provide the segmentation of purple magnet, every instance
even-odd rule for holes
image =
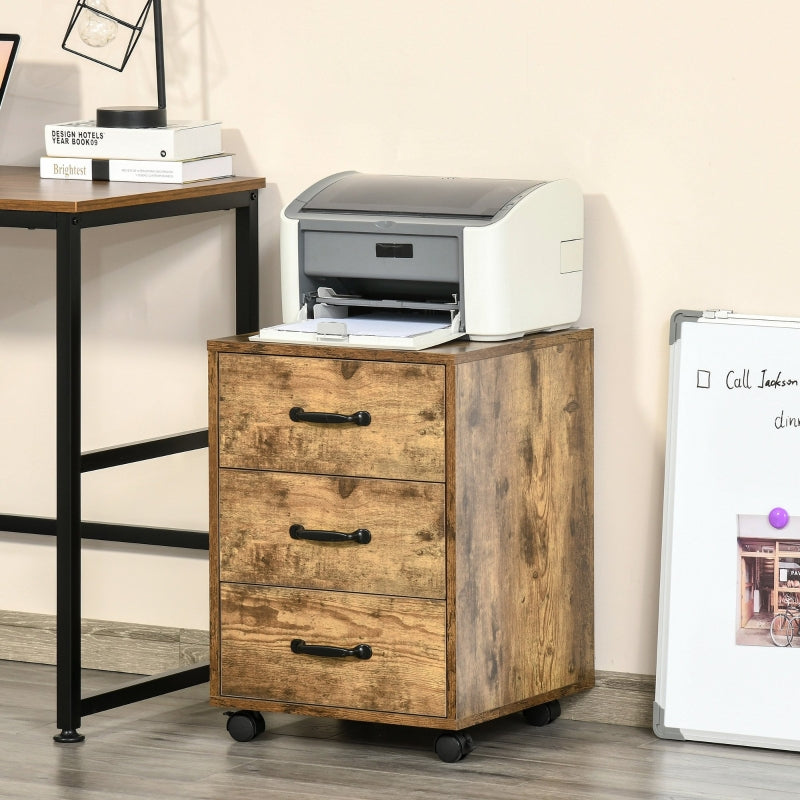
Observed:
[[[773,528],[780,529],[784,528],[787,524],[789,520],[789,515],[787,511],[780,507],[776,507],[769,512],[768,519],[770,524]]]

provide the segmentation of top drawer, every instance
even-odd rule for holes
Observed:
[[[218,355],[219,427],[219,466],[297,472],[434,481],[444,481],[444,366],[433,365],[260,355],[222,354]],[[362,410],[369,413],[369,424],[324,422],[293,420],[289,412],[294,408],[308,412],[351,416]]]

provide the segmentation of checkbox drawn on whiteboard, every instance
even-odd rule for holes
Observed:
[[[710,371],[706,370],[698,369],[697,374],[697,388],[706,389],[710,389],[711,379],[711,375]]]

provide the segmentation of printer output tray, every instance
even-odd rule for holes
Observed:
[[[263,328],[256,334],[250,337],[250,341],[259,341],[368,347],[407,350],[422,350],[454,340],[464,335],[460,328],[458,314],[452,321],[416,316],[398,316],[374,313],[344,318],[317,318]]]

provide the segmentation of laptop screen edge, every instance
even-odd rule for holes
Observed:
[[[0,92],[0,108],[2,105],[4,96],[8,85],[20,44],[20,35],[16,34],[12,34],[0,33],[0,45],[10,42],[10,51],[6,62],[3,66],[1,59],[0,62]]]

